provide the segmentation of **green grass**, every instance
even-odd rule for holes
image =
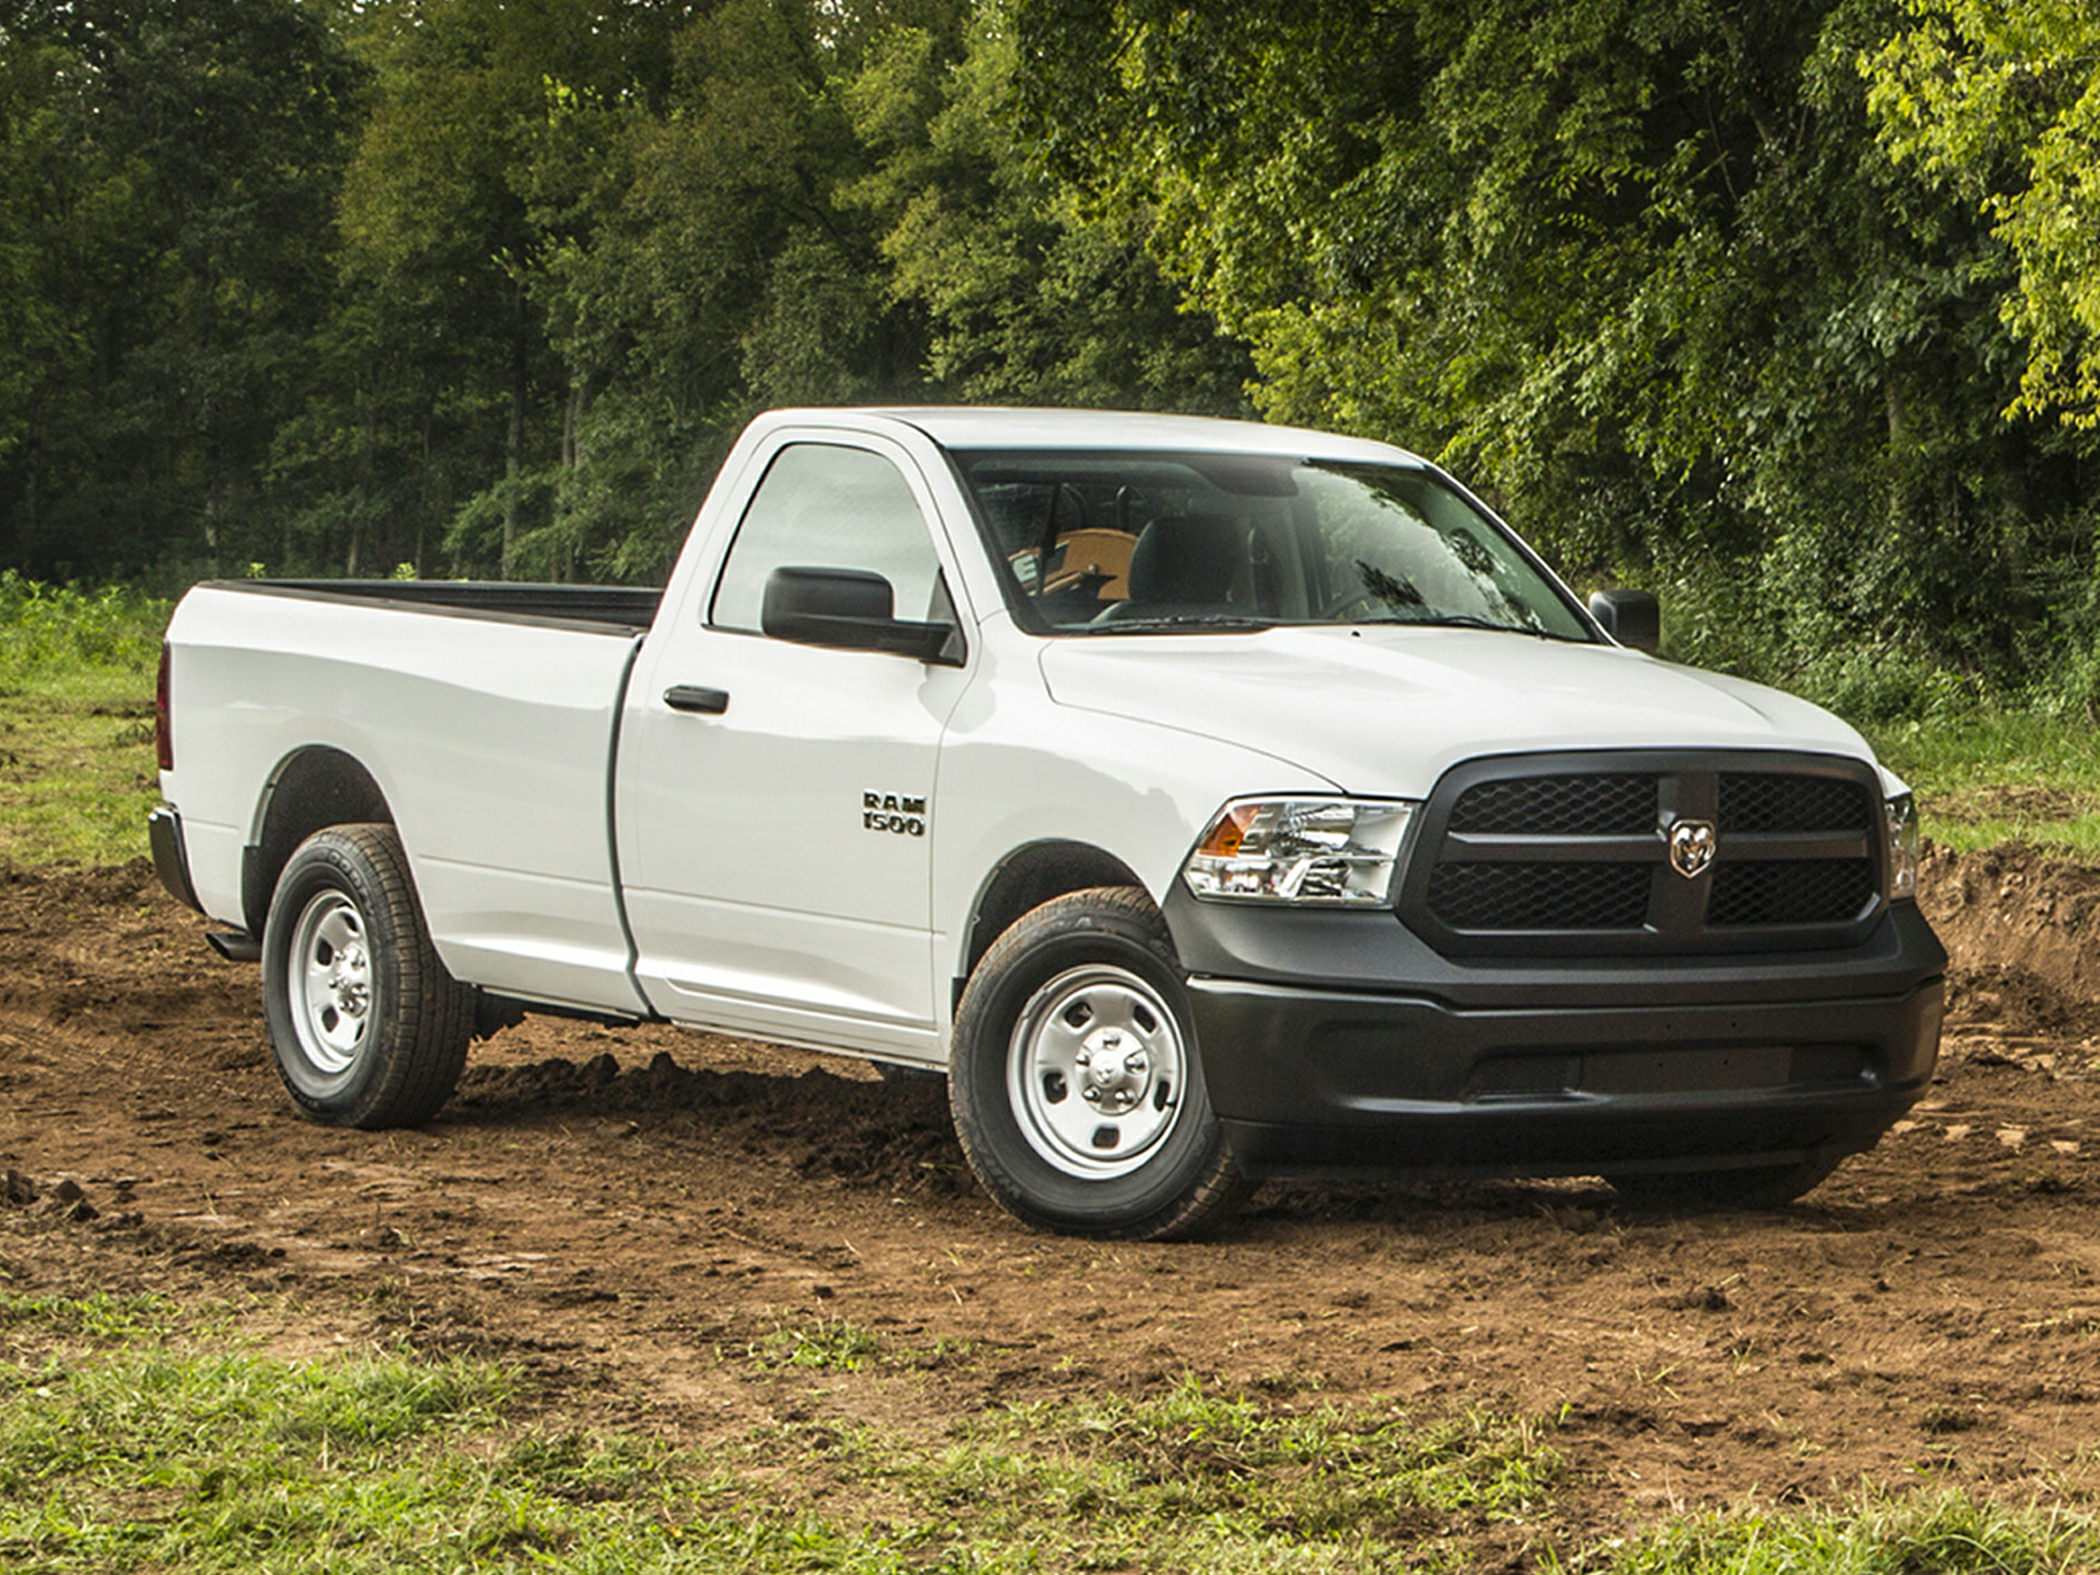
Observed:
[[[2030,842],[2074,858],[2100,858],[2100,727],[2032,713],[1991,714],[1950,722],[1896,724],[1871,731],[1869,737],[1881,759],[1912,785],[1918,796],[1925,834],[1935,841],[1965,852],[2010,841]]]
[[[856,1372],[873,1361],[892,1359],[889,1343],[880,1335],[842,1318],[820,1318],[811,1324],[779,1328],[752,1345],[747,1353],[758,1366],[770,1368],[787,1367]]]
[[[0,1298],[0,1566],[16,1572],[465,1570],[526,1567],[560,1570],[834,1571],[1083,1569],[1368,1570],[1420,1566],[1425,1553],[1482,1524],[1545,1509],[1561,1466],[1534,1425],[1473,1413],[1438,1420],[1401,1411],[1281,1413],[1188,1379],[1163,1395],[983,1409],[926,1438],[848,1420],[763,1427],[705,1452],[548,1423],[561,1397],[525,1395],[517,1377],[489,1363],[423,1357],[405,1349],[295,1363],[259,1354],[209,1319],[195,1332],[172,1306],[153,1298]],[[837,1349],[838,1323],[814,1325],[792,1349]],[[758,1375],[837,1376],[831,1362],[802,1375],[747,1352]]]
[[[2005,1509],[1926,1491],[1832,1509],[1737,1508],[1590,1545],[1561,1547],[1550,1536],[1556,1497],[1580,1470],[1551,1443],[1551,1424],[1469,1410],[1440,1416],[1394,1405],[1297,1409],[1188,1378],[1160,1393],[996,1405],[914,1428],[853,1421],[850,1398],[825,1419],[758,1427],[699,1451],[626,1432],[566,1425],[561,1392],[538,1392],[502,1366],[394,1349],[296,1362],[266,1355],[239,1337],[224,1309],[193,1316],[157,1297],[0,1295],[0,1566],[12,1572],[305,1571],[841,1572],[1081,1570],[1340,1571],[1455,1570],[1525,1545],[1541,1569],[1569,1575],[2030,1575],[2095,1567],[2100,1537],[2082,1515]],[[801,1372],[778,1351],[838,1349],[841,1323],[825,1320],[768,1347],[722,1354],[758,1382],[839,1381],[846,1371],[829,1359]],[[876,1385],[922,1378],[909,1348],[886,1338],[853,1357],[877,1366]]]
[[[1960,1494],[1922,1494],[1872,1499],[1855,1509],[1775,1515],[1751,1512],[1693,1518],[1568,1563],[1556,1562],[1560,1570],[1591,1575],[1886,1575],[2048,1575],[2052,1572],[2088,1571],[2100,1564],[2100,1535],[2090,1519],[2035,1509],[2011,1511],[1977,1503]]]
[[[121,863],[144,852],[144,817],[158,798],[153,753],[153,693],[159,647],[170,610],[169,604],[116,587],[91,592],[40,584],[0,572],[0,860],[22,865]]]

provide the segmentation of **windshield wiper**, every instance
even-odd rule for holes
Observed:
[[[1569,643],[1590,643],[1585,637],[1565,635],[1531,625],[1501,623],[1468,613],[1447,613],[1420,617],[1398,616],[1364,620],[1368,622],[1411,626],[1468,628],[1522,635],[1544,640],[1551,640]]]
[[[1110,622],[1082,625],[1077,632],[1093,633],[1148,632],[1185,629],[1212,632],[1257,632],[1275,627],[1274,620],[1245,615],[1189,613],[1122,618]]]

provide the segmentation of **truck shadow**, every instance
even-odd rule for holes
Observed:
[[[954,1196],[979,1194],[951,1126],[945,1083],[938,1078],[894,1080],[839,1075],[822,1067],[777,1072],[686,1066],[667,1050],[644,1063],[606,1053],[580,1059],[555,1056],[524,1064],[470,1066],[442,1119],[449,1126],[492,1132],[549,1121],[629,1123],[675,1142],[686,1136],[696,1147],[783,1164],[802,1177],[831,1179],[871,1190]],[[1543,1222],[1565,1232],[1603,1231],[1697,1212],[1625,1201],[1599,1178],[1568,1178],[1403,1182],[1271,1181],[1220,1239],[1226,1242],[1284,1234],[1312,1225],[1383,1224],[1429,1235],[1492,1222]],[[1812,1199],[1788,1209],[1736,1215],[1745,1229],[1765,1220],[1813,1218],[1817,1203]]]

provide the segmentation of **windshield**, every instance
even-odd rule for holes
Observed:
[[[1198,632],[1292,624],[1398,623],[1474,627],[1588,642],[1594,635],[1565,597],[1500,526],[1432,473],[1403,466],[1251,456],[1193,454],[963,451],[954,456],[1008,576],[1008,595],[1025,626],[1047,633]]]

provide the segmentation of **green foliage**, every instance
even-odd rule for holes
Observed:
[[[334,196],[357,75],[319,8],[282,0],[23,0],[0,22],[0,167],[20,175],[0,183],[0,280],[13,300],[0,334],[0,562],[62,578],[132,576],[173,561],[216,563],[262,525],[261,472],[275,426],[295,413],[304,394],[307,342],[332,277]]]
[[[1141,204],[1087,201],[1038,167],[1013,120],[1019,66],[1011,21],[994,2],[968,18],[958,40],[945,41],[926,29],[897,29],[876,36],[863,69],[844,85],[844,98],[859,137],[876,155],[875,169],[843,193],[846,203],[877,216],[893,299],[921,313],[929,328],[926,369],[943,391],[970,402],[1155,408],[1237,415],[1249,414],[1241,387],[1252,367],[1207,313],[1187,311],[1146,250],[1154,216]]]
[[[9,569],[0,571],[0,692],[31,689],[41,692],[77,687],[105,676],[120,683],[143,684],[149,696],[164,630],[171,610],[168,603],[123,586],[106,586],[98,590],[42,584]]]
[[[1543,10],[1514,2],[1193,8],[1152,0],[1105,10],[1059,0],[1022,0],[1018,44],[1033,66],[1020,85],[1030,127],[1072,178],[1124,202],[1156,204],[1155,247],[1201,303],[1253,344],[1257,401],[1270,416],[1367,431],[1431,452],[1480,487],[1580,580],[1661,581],[1745,627],[1695,643],[1731,647],[1756,677],[1796,676],[1882,711],[1903,697],[1861,686],[1877,672],[1931,677],[1909,709],[1934,711],[1976,684],[2001,691],[2025,680],[2027,634],[2063,583],[2093,573],[2093,496],[2073,442],[2001,419],[2017,392],[2017,348],[2000,315],[2013,261],[1970,201],[1890,156],[1877,139],[1857,65],[1904,17],[1883,0],[1721,8],[1704,0],[1590,0]]]
[[[2017,407],[2086,430],[2100,425],[2100,146],[2100,17],[2079,0],[1911,0],[1904,30],[1863,52],[1860,63],[1884,140],[1898,156],[1918,161],[1982,208],[2019,263],[2018,289],[2003,300],[2003,315],[2027,347]]]
[[[295,0],[22,0],[0,12],[0,565],[45,578],[186,577],[265,561],[280,572],[658,579],[741,422],[765,405],[963,400],[1244,412],[1388,437],[1449,462],[1579,580],[1658,583],[1692,614],[1673,648],[1832,698],[1861,717],[1947,714],[1981,695],[2100,707],[2099,437],[2100,35],[2087,6],[2002,0],[1611,0],[1181,5],[1174,0],[903,0],[863,9],[805,0],[393,0],[316,6]]]

